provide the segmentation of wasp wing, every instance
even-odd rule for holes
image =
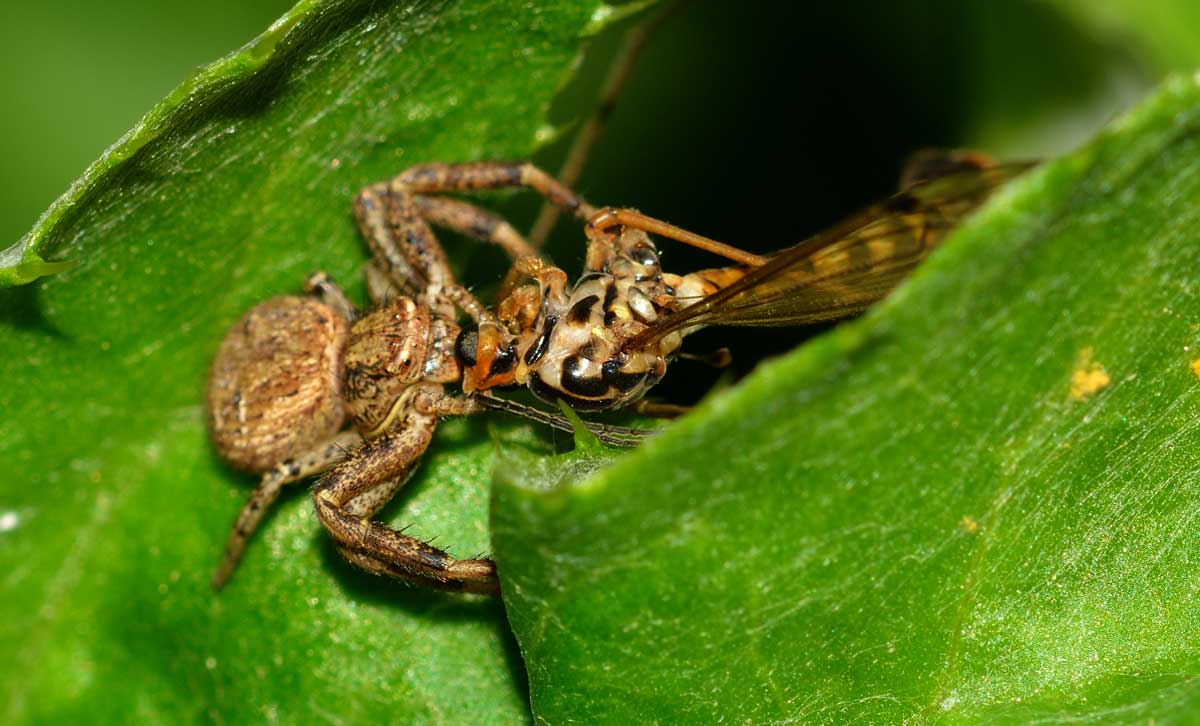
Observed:
[[[848,218],[797,245],[772,256],[763,266],[742,268],[742,277],[693,303],[680,299],[682,309],[659,320],[655,325],[626,342],[626,349],[647,345],[675,331],[707,325],[780,326],[835,320],[859,313],[887,295],[959,223],[986,200],[996,188],[1033,165],[1029,163],[995,165],[957,165],[939,175],[920,179],[903,191]]]

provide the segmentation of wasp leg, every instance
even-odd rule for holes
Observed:
[[[733,246],[699,235],[658,219],[642,214],[636,210],[624,208],[604,208],[589,217],[585,230],[590,238],[597,234],[602,234],[611,227],[622,227],[636,229],[670,239],[675,240],[729,259],[739,264],[755,267],[765,264],[769,258],[744,251]]]
[[[457,559],[441,550],[371,519],[409,479],[431,439],[440,413],[469,413],[478,408],[467,402],[462,405],[441,405],[442,396],[436,387],[428,387],[414,393],[403,412],[385,434],[364,444],[354,456],[330,470],[312,493],[318,517],[348,561],[370,572],[441,590],[495,594],[499,588],[494,562],[484,559]]]
[[[667,5],[655,16],[629,30],[625,35],[608,71],[592,112],[576,134],[557,176],[566,185],[573,186],[580,177],[589,154],[602,133],[637,63],[638,58],[649,40],[667,20],[687,4],[688,0],[676,0]],[[539,247],[543,245],[557,221],[558,211],[551,203],[543,205],[529,235],[530,242]]]
[[[658,418],[676,418],[689,412],[692,407],[674,404],[648,401],[643,399],[639,401],[632,406],[632,410],[638,414]]]
[[[519,329],[525,329],[535,322],[546,299],[555,304],[566,304],[568,279],[563,271],[539,257],[528,256],[515,259],[504,277],[497,293],[495,310],[498,318],[507,325],[514,325]]]
[[[302,455],[283,462],[264,474],[252,495],[243,506],[233,526],[227,541],[223,558],[211,580],[212,587],[219,590],[225,585],[243,556],[249,538],[259,525],[267,510],[277,498],[283,486],[323,472],[347,458],[349,452],[359,445],[363,438],[356,432],[346,430]]]
[[[720,369],[728,367],[732,361],[732,353],[728,347],[722,347],[705,354],[685,353],[679,354],[679,359],[698,362],[713,368]]]

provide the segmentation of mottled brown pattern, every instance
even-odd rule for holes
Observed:
[[[297,455],[337,433],[345,417],[341,394],[341,354],[350,326],[334,309],[313,298],[279,297],[260,303],[233,326],[223,341],[212,366],[207,401],[209,431],[215,447],[232,466],[245,471],[260,472]]]

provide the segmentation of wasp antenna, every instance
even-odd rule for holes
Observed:
[[[703,354],[698,354],[684,353],[679,356],[682,359],[702,363],[713,368],[721,369],[727,367],[732,361],[732,354],[728,347],[723,347],[709,353]]]
[[[480,394],[475,398],[485,407],[519,416],[549,426],[554,429],[569,432],[574,432],[570,421],[560,414],[548,412],[541,409],[486,394]],[[614,446],[628,447],[637,445],[642,440],[654,432],[655,430],[604,424],[585,421],[583,425],[602,442]]]

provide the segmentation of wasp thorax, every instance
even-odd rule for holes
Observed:
[[[643,286],[659,284],[651,280],[638,280],[645,267],[622,253],[610,262],[608,272],[593,272],[583,276],[575,286],[561,314],[546,319],[548,323],[526,351],[525,359],[528,363],[527,383],[533,393],[546,402],[562,400],[578,410],[595,411],[620,407],[638,399],[665,374],[666,358],[651,351],[622,352],[621,343],[642,331],[657,317],[658,312]]]
[[[357,427],[369,438],[387,427],[405,390],[424,378],[431,345],[431,317],[428,309],[408,298],[398,298],[390,301],[382,307],[365,315],[353,324],[347,344],[345,359],[345,396],[349,412]]]

